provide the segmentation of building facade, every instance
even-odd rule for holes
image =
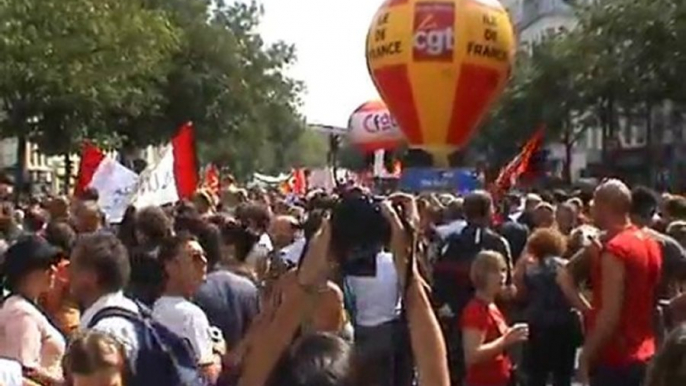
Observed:
[[[633,182],[681,190],[686,189],[686,184],[679,181],[678,176],[686,172],[686,110],[669,102],[654,107],[649,115],[646,111],[628,112],[620,110],[617,125],[617,132],[612,139],[612,143],[603,144],[603,134],[600,128],[588,128],[581,138],[573,145],[571,166],[573,179],[616,175]],[[502,0],[502,3],[509,13],[516,31],[520,49],[526,49],[550,35],[572,30],[577,25],[573,5],[592,0]],[[561,170],[566,158],[565,145],[552,143],[548,145],[548,159],[554,169]]]
[[[57,191],[60,185],[54,167],[54,163],[58,157],[48,157],[42,154],[35,144],[27,143],[27,147],[25,153],[26,158],[25,163],[27,166],[28,173],[27,177],[37,191]],[[16,169],[18,161],[18,140],[15,138],[8,138],[0,140],[0,169],[6,173],[14,173]]]
[[[66,162],[63,156],[57,156],[49,157],[41,153],[37,145],[29,142],[25,153],[28,173],[27,177],[34,194],[47,193],[64,193],[67,178],[66,171]],[[18,142],[16,138],[0,139],[0,170],[9,173],[14,173],[18,163]],[[151,165],[157,163],[161,157],[163,146],[149,146],[143,149],[130,152],[126,157],[130,164],[132,160],[141,161],[145,165]],[[70,158],[72,165],[70,180],[70,186],[74,186],[78,171],[78,167],[80,159],[78,154],[73,154]],[[118,151],[108,151],[108,155],[115,158],[119,158]],[[133,165],[125,165],[133,169]]]
[[[502,3],[509,13],[518,39],[519,49],[528,49],[535,44],[550,36],[572,30],[576,24],[575,14],[569,0],[502,0]],[[586,131],[579,140],[574,143],[570,168],[573,180],[577,180],[584,176],[584,171],[589,163],[600,159],[602,146],[602,133],[600,129],[591,128]],[[565,146],[560,143],[552,143],[547,145],[548,160],[554,173],[561,173],[564,167],[567,152]]]

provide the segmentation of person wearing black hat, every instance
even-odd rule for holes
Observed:
[[[61,361],[65,351],[66,342],[64,337],[37,305],[38,298],[52,287],[55,277],[56,267],[62,252],[38,236],[25,236],[8,249],[0,274],[9,293],[0,310],[0,356],[18,361],[25,370],[25,375],[41,384],[58,385],[63,383]]]

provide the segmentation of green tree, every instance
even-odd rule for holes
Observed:
[[[43,152],[50,154],[66,154],[73,150],[75,145],[85,138],[99,138],[105,140],[116,140],[116,132],[103,123],[102,111],[114,108],[136,111],[144,110],[155,97],[151,83],[158,79],[163,67],[176,47],[177,39],[176,32],[163,13],[142,9],[136,0],[0,0],[0,78],[0,94],[5,115],[1,123],[2,135],[19,137],[20,179],[23,175],[23,156],[26,140],[37,142]]]
[[[256,2],[237,2],[230,4],[220,1],[211,3],[204,0],[148,0],[145,5],[153,10],[165,12],[181,32],[181,50],[173,57],[167,78],[158,85],[162,99],[157,108],[139,116],[115,110],[112,115],[127,146],[138,147],[167,140],[177,127],[188,120],[194,123],[200,147],[201,162],[214,162],[230,169],[236,176],[243,177],[257,170],[269,173],[288,169],[285,157],[287,150],[296,143],[303,129],[302,119],[298,113],[302,84],[284,75],[285,71],[296,59],[294,47],[282,42],[266,45],[257,31],[263,10]]]
[[[572,147],[589,127],[602,127],[605,140],[616,137],[622,118],[642,121],[648,134],[648,157],[650,157],[652,133],[652,111],[668,100],[683,104],[685,94],[678,78],[686,71],[686,50],[680,39],[686,38],[686,2],[675,0],[600,0],[584,5],[576,5],[578,20],[577,28],[571,32],[547,37],[542,41],[520,51],[514,74],[503,97],[493,110],[475,144],[493,155],[505,155],[499,163],[505,162],[514,155],[520,145],[538,125],[545,124],[548,139],[562,142],[567,148],[567,168],[570,164]],[[504,135],[516,139],[511,143],[497,140]],[[569,168],[565,174],[569,179]]]
[[[302,167],[317,168],[326,166],[329,149],[328,136],[309,130],[302,130],[294,143],[289,147],[285,153],[285,164],[297,167]]]

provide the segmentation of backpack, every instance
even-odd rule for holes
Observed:
[[[562,259],[555,257],[548,257],[537,266],[526,272],[524,281],[529,289],[528,304],[526,310],[526,314],[529,324],[534,324],[544,328],[549,327],[569,325],[575,316],[574,312],[568,301],[557,283],[557,275],[558,271],[563,264]]]
[[[197,363],[197,359],[189,343],[152,318],[150,310],[141,304],[139,304],[140,315],[125,309],[117,307],[108,307],[96,313],[87,327],[92,328],[100,321],[107,318],[118,317],[126,319],[134,325],[139,346],[132,358],[128,358],[131,364],[131,378],[127,384],[131,386],[147,386],[154,385],[177,386],[208,386],[208,381],[200,374]]]
[[[502,253],[508,260],[509,254],[507,242],[499,235],[490,229],[469,224],[459,234],[451,235],[441,250],[440,255],[434,266],[434,295],[437,302],[448,304],[455,315],[459,317],[463,309],[473,296],[474,290],[470,277],[471,264],[478,254],[485,250],[492,250]]]

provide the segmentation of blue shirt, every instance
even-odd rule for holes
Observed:
[[[222,332],[228,348],[233,348],[244,336],[252,321],[259,311],[259,297],[258,290],[252,282],[245,278],[228,271],[221,270],[209,273],[205,282],[196,294],[194,301],[206,314],[212,326],[219,328]]]

